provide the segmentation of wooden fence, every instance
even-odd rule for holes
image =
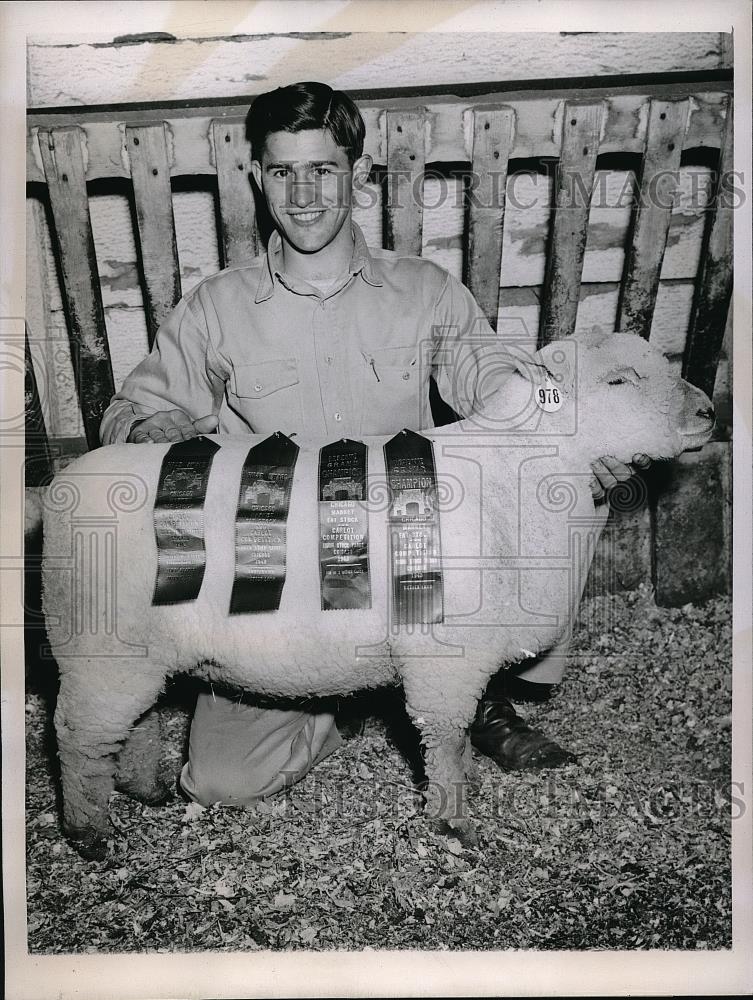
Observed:
[[[496,93],[467,98],[358,99],[367,127],[367,148],[375,162],[374,183],[380,188],[384,246],[408,253],[422,253],[425,178],[452,167],[466,188],[462,241],[463,277],[494,326],[501,314],[500,286],[505,284],[505,221],[512,175],[556,160],[551,197],[540,233],[545,262],[536,321],[539,344],[573,333],[584,296],[583,269],[588,242],[595,234],[593,199],[596,178],[605,163],[631,162],[635,176],[617,299],[616,328],[650,337],[677,191],[685,160],[694,156],[711,168],[709,197],[699,210],[702,228],[689,317],[678,359],[685,377],[712,394],[732,288],[732,85],[721,83],[700,93],[683,84],[549,93]],[[149,345],[162,319],[180,297],[182,286],[172,193],[177,178],[211,178],[215,188],[220,264],[231,265],[257,253],[264,244],[249,177],[251,153],[244,136],[243,105],[236,101],[225,105],[169,107],[149,106],[33,113],[28,118],[27,170],[30,189],[45,200],[65,310],[72,366],[87,447],[97,447],[99,423],[115,387],[89,202],[92,184],[120,179],[129,185],[137,236],[138,264]],[[670,537],[678,512],[663,520],[655,505],[627,512],[610,562],[611,588],[633,585],[650,571],[659,591],[663,587],[655,553],[664,551],[662,566],[672,564]],[[44,481],[53,457],[66,461],[66,442],[48,445],[39,412],[39,392],[29,391],[29,443],[35,480]],[[673,601],[695,593],[692,579],[675,586],[671,567],[664,590]],[[724,587],[724,567],[701,587],[700,594]],[[717,560],[728,560],[728,533],[725,527]],[[723,521],[726,509],[720,499],[716,513]],[[726,473],[718,472],[721,495]]]

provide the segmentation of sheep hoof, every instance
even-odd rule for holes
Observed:
[[[115,785],[115,790],[124,794],[148,806],[163,806],[174,797],[174,789],[167,780],[161,777],[155,780],[150,784],[143,781],[138,774],[124,779],[119,776]]]
[[[449,839],[454,840],[464,847],[477,847],[479,842],[477,833],[472,823],[466,819],[454,820],[436,819],[431,822],[437,833]]]
[[[160,785],[149,789],[134,789],[123,787],[117,789],[130,797],[147,806],[156,807],[166,805],[174,796],[174,792],[168,785]]]
[[[68,836],[69,843],[84,860],[91,861],[100,861],[104,860],[107,854],[107,841],[105,837],[94,832],[86,833],[80,833]]]

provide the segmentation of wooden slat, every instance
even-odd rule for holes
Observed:
[[[496,329],[499,293],[508,162],[514,138],[515,116],[513,109],[505,107],[474,109],[471,185],[467,195],[468,201],[466,282],[493,328]]]
[[[464,125],[471,108],[489,104],[511,106],[516,113],[516,131],[511,158],[560,155],[562,102],[573,100],[603,101],[605,105],[605,126],[600,152],[644,152],[648,117],[641,111],[652,97],[664,99],[694,96],[683,148],[705,146],[718,148],[727,92],[732,84],[720,80],[705,90],[686,84],[664,84],[634,88],[593,88],[542,93],[495,91],[469,98],[449,97],[426,99],[427,125],[426,162],[470,162],[471,133]],[[214,153],[211,133],[214,119],[238,118],[239,105],[206,102],[202,107],[178,108],[174,106],[92,111],[75,108],[66,113],[33,113],[28,114],[27,175],[29,181],[45,180],[34,133],[35,128],[46,128],[74,121],[84,127],[88,152],[87,180],[105,177],[128,177],[127,163],[123,155],[123,123],[139,124],[146,118],[167,121],[171,134],[171,175],[206,175],[214,172]],[[386,164],[385,110],[412,110],[417,102],[414,98],[363,99],[357,102],[366,123],[365,149],[379,166]]]
[[[32,360],[28,336],[28,331],[25,336],[25,487],[34,487],[47,485],[51,480],[54,470],[36,377]]]
[[[423,204],[421,182],[425,167],[424,112],[420,110],[387,113],[387,192],[385,222],[385,247],[409,255],[420,255],[422,247]]]
[[[221,228],[221,244],[225,266],[230,266],[257,255],[261,244],[256,223],[256,209],[250,179],[250,170],[252,153],[245,134],[245,119],[221,119],[212,121],[215,165],[217,173]]]
[[[554,217],[544,285],[544,299],[539,330],[539,345],[573,334],[575,327],[588,225],[588,219],[604,109],[601,103],[582,104],[568,103],[564,107],[562,145],[555,183]]]
[[[733,258],[733,209],[735,204],[733,168],[733,103],[730,97],[723,143],[717,173],[714,211],[707,223],[686,348],[683,364],[683,377],[712,396],[732,290]]]
[[[72,360],[87,441],[91,449],[99,444],[98,431],[102,415],[114,392],[112,369],[105,328],[103,308],[88,205],[80,129],[76,125],[40,131],[39,137],[42,160],[48,187],[55,232],[60,254],[60,265],[66,300]]]
[[[621,289],[618,316],[618,329],[649,338],[673,203],[688,113],[688,102],[652,100],[650,104],[648,131],[639,192],[634,212]]]
[[[159,326],[181,296],[180,272],[174,222],[169,167],[164,125],[160,123],[126,126],[126,145],[130,164],[140,248],[140,259],[145,285],[145,307],[149,345],[151,346]]]

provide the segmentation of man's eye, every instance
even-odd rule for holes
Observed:
[[[286,168],[277,168],[272,171],[272,176],[279,179],[286,178],[289,174],[289,170]]]
[[[325,176],[330,175],[331,171],[328,167],[320,166],[321,167],[316,167],[314,172],[318,176]]]

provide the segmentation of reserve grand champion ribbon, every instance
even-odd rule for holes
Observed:
[[[392,577],[392,621],[399,624],[441,622],[443,618],[443,589],[442,585],[440,531],[433,446],[430,440],[412,431],[404,430],[385,444],[384,452],[391,499],[389,518],[390,546],[390,562]]]
[[[230,614],[278,610],[285,580],[286,562],[286,526],[293,475],[299,449],[292,440],[280,432],[276,432],[249,450],[242,469],[235,529],[235,575],[230,604]]]
[[[204,576],[206,557],[204,543],[204,518],[203,509],[212,461],[220,446],[203,436],[174,443],[165,454],[161,466],[153,516],[158,555],[158,566],[152,605],[167,605],[193,600],[198,596]]]
[[[366,499],[367,477],[367,446],[347,438],[321,448],[319,455],[318,493],[319,505],[319,543],[321,606],[323,610],[371,608],[371,599],[368,560],[368,513],[361,502]]]

